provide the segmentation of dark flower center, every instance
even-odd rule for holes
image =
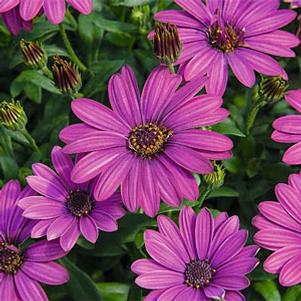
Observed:
[[[67,207],[68,209],[74,216],[79,217],[89,214],[92,208],[92,204],[91,203],[89,194],[85,192],[80,190],[75,190],[77,191],[70,191],[68,196],[67,199]]]
[[[244,30],[238,29],[234,26],[230,25],[220,25],[218,21],[209,27],[208,34],[209,40],[212,47],[216,48],[222,51],[227,53],[232,52],[239,46],[243,44],[243,42]]]
[[[159,152],[163,151],[165,144],[169,138],[172,134],[172,131],[168,130],[165,126],[159,126],[153,123],[148,123],[146,124],[141,124],[134,128],[131,132],[128,139],[128,144],[129,148],[137,154],[143,157],[143,158],[147,158],[151,159]]]
[[[0,271],[5,273],[8,274],[16,274],[20,267],[22,266],[23,262],[23,258],[19,249],[13,245],[6,243],[0,243]]]
[[[213,275],[216,271],[212,269],[208,261],[209,260],[192,260],[191,262],[187,264],[185,272],[185,282],[188,286],[196,288],[200,288],[209,284],[211,279],[212,279]]]

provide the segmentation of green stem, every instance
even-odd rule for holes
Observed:
[[[205,191],[203,191],[203,194],[201,190],[200,195],[200,196],[198,200],[198,201],[200,205],[200,207],[202,207],[204,202],[205,201],[212,190],[212,186],[211,185],[207,185],[205,189]]]
[[[46,76],[52,80],[53,80],[53,75],[50,69],[46,66],[42,69],[42,71]]]
[[[27,140],[29,144],[30,144],[32,148],[35,152],[40,153],[40,150],[36,143],[34,139],[27,130],[25,127],[21,132]]]
[[[248,136],[250,132],[253,127],[256,120],[257,115],[261,108],[262,108],[267,105],[268,102],[266,101],[257,101],[252,107],[248,115],[247,119],[246,128],[246,132]]]
[[[67,51],[70,56],[71,60],[77,65],[79,69],[83,72],[87,71],[87,67],[83,64],[76,54],[72,46],[68,37],[64,26],[62,22],[59,26],[61,37],[63,41]]]

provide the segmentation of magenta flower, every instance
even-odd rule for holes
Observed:
[[[231,157],[232,141],[223,135],[204,129],[195,129],[218,123],[227,117],[228,111],[221,108],[223,98],[207,95],[195,96],[200,90],[204,84],[205,79],[198,79],[180,88],[182,81],[181,75],[170,74],[167,68],[161,66],[155,69],[148,78],[141,95],[134,75],[130,67],[124,66],[120,74],[113,75],[109,83],[109,96],[112,110],[98,102],[88,99],[77,99],[72,102],[72,110],[84,123],[69,126],[60,133],[60,138],[68,145],[63,149],[67,153],[82,153],[86,155],[77,162],[72,172],[71,177],[74,182],[81,183],[101,175],[95,185],[94,198],[99,201],[106,199],[112,195],[120,185],[123,202],[130,212],[136,211],[138,207],[142,207],[145,213],[150,216],[154,216],[158,212],[161,199],[170,206],[178,206],[183,198],[194,200],[198,199],[199,189],[191,172],[203,174],[210,173],[213,169],[210,159],[225,159]]]
[[[259,229],[254,238],[256,243],[266,249],[274,252],[268,257],[264,263],[264,268],[268,273],[279,274],[279,281],[282,286],[292,286],[301,282],[300,254],[301,248],[301,208],[300,204],[301,192],[301,174],[290,174],[288,184],[281,183],[275,186],[275,192],[278,202],[272,201],[267,201],[259,203],[259,209],[260,213],[253,219],[253,225]]]
[[[29,238],[30,232],[33,226],[33,222],[22,216],[22,210],[16,205],[19,199],[33,195],[34,192],[28,187],[21,191],[20,182],[12,180],[5,184],[0,191],[0,288],[0,300],[21,301],[44,301],[48,299],[39,282],[50,285],[60,285],[68,281],[68,273],[62,266],[52,261],[67,255],[60,247],[58,241],[49,242],[44,240],[34,243],[24,248],[21,244]]]
[[[3,21],[11,33],[16,36],[23,30],[27,31],[31,31],[33,26],[32,21],[26,21],[21,18],[19,10],[19,6],[17,6],[1,14]],[[3,5],[1,7],[1,0],[0,3],[0,12]]]
[[[119,193],[116,193],[107,200],[102,202],[95,202],[92,197],[93,185],[93,181],[80,184],[75,184],[70,178],[71,171],[73,167],[73,163],[69,157],[62,152],[61,148],[57,146],[52,150],[52,161],[55,171],[43,164],[37,163],[32,166],[34,176],[27,177],[27,181],[30,187],[38,193],[38,196],[28,196],[19,201],[19,206],[24,209],[23,216],[38,221],[31,231],[31,237],[38,238],[47,235],[48,240],[60,238],[61,247],[66,251],[71,250],[81,234],[90,242],[95,243],[98,237],[99,230],[110,232],[118,230],[116,220],[124,215],[124,211]]]
[[[268,55],[274,55],[282,57],[292,57],[296,55],[290,48],[299,45],[299,40],[295,35],[278,29],[288,24],[296,17],[296,12],[289,10],[278,10],[279,1],[267,0],[208,0],[206,5],[200,0],[173,0],[185,11],[175,10],[169,10],[158,12],[155,16],[156,21],[169,22],[177,25],[183,45],[183,51],[177,63],[184,74],[185,80],[189,81],[202,74],[208,74],[209,79],[206,85],[207,92],[222,95],[225,90],[228,79],[228,65],[230,66],[234,74],[241,83],[248,87],[252,87],[256,80],[254,71],[270,76],[286,75],[280,64]]]
[[[152,259],[141,259],[134,262],[131,267],[132,271],[139,275],[136,279],[137,285],[153,291],[143,300],[147,301],[156,300],[165,301],[169,300],[178,301],[186,300],[192,301],[229,300],[246,300],[239,291],[249,286],[249,280],[245,275],[253,270],[259,262],[255,256],[259,248],[254,245],[245,247],[248,234],[246,230],[239,230],[239,220],[237,216],[228,217],[226,213],[221,213],[214,219],[209,209],[204,208],[197,216],[190,207],[185,207],[180,211],[179,222],[179,227],[169,218],[162,215],[158,217],[159,232],[152,230],[145,231],[144,236],[145,247]]]
[[[0,13],[6,12],[10,10],[20,4],[20,15],[25,21],[29,21],[33,19],[38,15],[41,10],[43,10],[46,16],[52,24],[57,24],[61,23],[64,19],[66,10],[66,2],[81,13],[84,14],[91,14],[93,4],[91,0],[33,0],[0,0]]]
[[[292,165],[296,165],[301,164],[301,115],[288,115],[276,119],[273,123],[273,127],[275,130],[272,135],[272,139],[277,142],[286,143],[296,143],[288,149],[284,154],[282,161],[288,164]],[[295,109],[301,114],[301,90],[289,90],[285,95],[285,100]]]

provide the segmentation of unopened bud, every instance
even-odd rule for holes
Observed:
[[[216,161],[213,162],[214,171],[211,173],[203,176],[204,181],[214,189],[216,189],[220,187],[224,184],[225,173],[225,169],[222,163],[220,164],[216,163]]]
[[[285,93],[289,87],[286,80],[285,81],[282,77],[278,76],[279,77],[262,77],[260,82],[259,84],[259,88],[258,93],[261,99],[268,102],[276,102],[282,100],[284,97]]]
[[[169,66],[175,63],[179,57],[182,49],[182,44],[179,37],[178,31],[176,26],[168,23],[165,25],[158,24],[155,26],[154,45],[154,51],[159,60],[164,64]]]
[[[82,82],[81,81],[81,76],[76,65],[63,59],[58,56],[53,57],[54,61],[54,62],[52,66],[52,72],[56,86],[63,94],[72,95],[78,92],[81,87]]]
[[[23,39],[20,41],[20,45],[25,61],[26,65],[36,69],[42,69],[46,66],[47,62],[47,56],[45,51],[43,47],[39,42],[27,41]]]
[[[24,129],[27,122],[27,117],[19,101],[15,102],[17,101],[12,100],[11,102],[4,101],[0,101],[0,124],[1,124],[7,128],[13,130],[20,130]]]

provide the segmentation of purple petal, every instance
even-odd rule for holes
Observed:
[[[275,130],[272,134],[271,138],[275,141],[277,142],[284,143],[294,143],[301,142],[301,134],[292,134],[286,133],[279,131]]]
[[[196,220],[195,233],[195,242],[198,255],[198,259],[203,260],[208,259],[208,253],[212,240],[214,229],[214,223],[212,215],[208,209],[207,208],[203,208],[198,215]]]
[[[95,223],[100,230],[107,232],[113,232],[117,230],[118,228],[118,226],[114,218],[109,214],[104,211],[100,210],[92,210],[91,215]]]
[[[185,300],[194,301],[207,301],[207,299],[202,290],[198,290],[190,287],[186,287],[186,288],[176,295],[173,301],[181,301]]]
[[[92,11],[93,4],[92,0],[67,0],[68,3],[74,8],[81,13],[87,15],[91,13]]]
[[[229,275],[223,275],[219,276],[215,276],[213,279],[212,284],[219,286],[227,290],[241,290],[247,288],[250,284],[250,283],[247,277],[243,276],[239,276],[233,275],[229,276]]]
[[[55,219],[55,218],[53,219],[41,220],[36,223],[33,227],[31,231],[31,237],[34,238],[40,238],[46,235],[47,233],[48,228]]]
[[[64,20],[66,9],[66,5],[65,0],[44,0],[44,4],[43,6],[44,12],[47,17],[51,23],[55,24],[59,24],[60,23]]]
[[[48,240],[52,240],[57,238],[61,236],[70,228],[73,223],[74,219],[76,219],[76,217],[75,217],[70,214],[66,215],[63,215],[56,218],[50,225],[47,230],[47,238]]]
[[[76,217],[73,221],[73,222],[69,228],[69,230],[64,233],[60,238],[60,244],[63,249],[67,252],[71,250],[76,243],[80,235],[80,231],[78,219],[77,221]]]
[[[223,299],[225,292],[223,288],[218,286],[212,285],[208,285],[210,286],[206,286],[203,288],[206,296],[208,298],[216,300]],[[230,300],[232,299],[228,299],[226,300]]]
[[[183,284],[181,284],[179,285],[170,287],[170,288],[164,290],[157,299],[153,300],[156,301],[173,301],[176,296],[180,293],[187,288],[187,286]]]
[[[84,216],[80,218],[79,222],[80,230],[83,235],[86,239],[92,243],[94,243],[97,241],[98,235],[98,230],[96,224],[92,218],[88,216]]]
[[[125,152],[125,148],[121,147],[113,148],[109,150],[103,150],[92,152],[80,159],[75,165],[72,171],[71,176],[71,180],[77,183],[83,183],[88,181],[94,178],[98,175],[110,164],[116,160]]]
[[[17,295],[16,289],[14,281],[14,275],[6,275],[1,279],[0,286],[0,300],[18,301],[20,300],[18,296]]]
[[[17,274],[14,277],[15,284],[18,292],[18,295],[21,296],[22,300],[31,300],[48,301],[47,295],[46,294],[38,282],[30,278],[21,270],[19,270]]]
[[[101,130],[106,130],[120,133],[125,134],[132,128],[128,127],[128,129],[117,117],[112,110],[102,104],[92,100],[85,98],[74,100],[71,104],[72,110],[77,117],[90,126],[97,128]]]
[[[283,286],[287,287],[296,285],[300,283],[301,281],[301,258],[300,254],[296,256],[295,256],[285,263],[281,270],[279,277],[279,283]]]
[[[300,134],[301,132],[301,116],[299,115],[287,115],[289,116],[284,116],[277,119],[273,122],[273,128],[282,132],[290,133],[295,134]]]
[[[22,18],[26,21],[32,20],[33,18],[37,16],[42,7],[44,3],[44,0],[34,0],[36,1],[28,0],[22,0],[20,3],[20,13]]]
[[[9,11],[16,7],[19,3],[19,0],[15,1],[17,0],[1,0],[0,3],[0,13],[4,13]]]
[[[291,90],[287,92],[285,96],[285,100],[295,109],[299,112],[301,113],[301,90],[299,89],[297,90]]]
[[[60,285],[65,283],[69,281],[69,277],[68,273],[66,269],[60,265],[54,262],[24,262],[24,263],[21,268],[24,273],[32,279],[49,285]]]
[[[63,257],[67,254],[66,253],[61,247],[58,240],[48,241],[43,240],[38,242],[37,242],[30,245],[26,250],[24,255],[27,261],[34,262],[47,262],[58,259]]]
[[[140,102],[140,95],[138,85],[133,70],[128,66],[124,66],[122,69],[120,74],[116,74],[111,77],[109,84],[109,96],[111,105],[114,112],[118,113],[123,120],[125,120],[130,127],[133,127],[142,123],[142,120],[139,106]]]
[[[166,270],[166,268],[160,265],[153,260],[151,259],[137,259],[131,266],[131,270],[135,273],[139,275],[141,274],[150,273],[155,270],[162,270],[162,271]]]

